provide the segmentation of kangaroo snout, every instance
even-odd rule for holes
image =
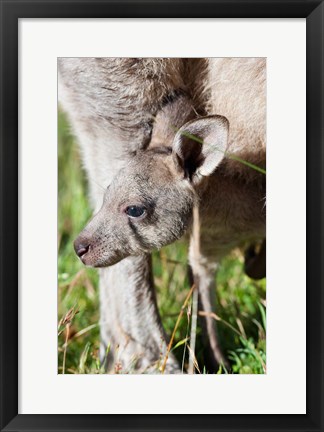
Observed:
[[[116,222],[117,217],[114,214],[110,215],[105,208],[102,208],[89,222],[74,241],[74,249],[76,254],[80,259],[84,265],[91,267],[103,267],[110,266],[115,264],[125,257],[125,246],[126,240],[122,235],[122,231]]]
[[[92,267],[102,267],[101,259],[102,253],[100,245],[100,241],[90,234],[82,232],[76,239],[74,242],[74,249],[76,254],[80,259],[84,265]]]
[[[79,258],[80,258],[83,263],[83,264],[87,264],[86,256],[88,253],[90,249],[90,240],[88,240],[79,236],[74,242],[74,248],[75,252]]]
[[[84,244],[84,242],[80,242],[82,241],[78,238],[77,238],[74,243],[74,248],[76,253],[80,259],[89,251],[90,245],[91,244]]]

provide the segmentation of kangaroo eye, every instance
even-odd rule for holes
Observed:
[[[146,210],[145,207],[139,206],[128,206],[125,211],[125,212],[129,217],[134,218],[138,218],[143,216],[146,214]]]

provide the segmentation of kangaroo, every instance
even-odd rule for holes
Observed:
[[[225,362],[218,340],[214,321],[212,317],[215,273],[220,259],[236,246],[257,241],[265,237],[265,175],[261,172],[265,167],[265,59],[60,59],[59,67],[62,104],[69,114],[84,153],[84,162],[90,178],[95,178],[96,182],[90,187],[95,215],[75,241],[75,251],[85,265],[101,268],[100,286],[101,300],[101,332],[103,351],[109,342],[115,342],[122,346],[124,363],[135,357],[138,370],[152,366],[165,353],[167,340],[158,314],[152,278],[150,253],[174,241],[191,232],[193,208],[199,206],[201,226],[201,249],[199,259],[195,256],[193,241],[189,247],[189,262],[193,272],[199,279],[199,293],[200,307],[204,312],[204,325],[209,341],[212,369]],[[179,369],[174,357],[169,355],[166,372],[177,373]],[[96,183],[106,186],[104,192],[96,187]]]

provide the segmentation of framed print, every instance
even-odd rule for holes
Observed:
[[[255,430],[323,430],[323,307],[322,280],[323,10],[323,1],[175,2],[5,1],[1,1],[1,430]],[[177,241],[182,237],[190,241],[189,251]],[[217,293],[216,310],[211,297]],[[187,274],[187,255],[191,270]]]

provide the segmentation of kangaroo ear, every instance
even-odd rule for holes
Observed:
[[[193,182],[199,182],[202,177],[212,174],[223,158],[228,144],[228,136],[229,124],[227,119],[222,116],[214,115],[190,121],[179,129],[173,141],[173,159],[178,168],[184,171],[186,177]]]

